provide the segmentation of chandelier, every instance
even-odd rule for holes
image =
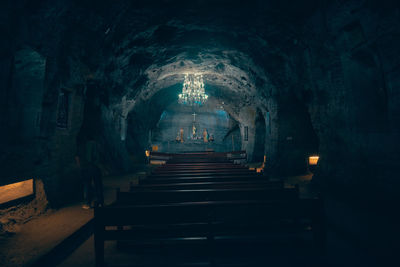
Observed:
[[[186,74],[184,80],[183,86],[181,95],[180,93],[179,95],[179,99],[178,100],[180,104],[185,104],[193,106],[198,105],[203,105],[206,101],[209,95],[205,94],[204,84],[202,75],[192,74]]]

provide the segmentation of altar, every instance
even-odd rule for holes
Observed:
[[[219,103],[211,97],[204,106],[199,107],[195,110],[191,107],[174,103],[169,106],[162,114],[156,128],[151,131],[150,138],[150,144],[158,146],[158,152],[164,152],[177,153],[189,151],[206,151],[211,149],[217,152],[231,151],[241,147],[239,129],[232,134],[231,129],[235,123],[228,115],[225,111],[221,110]]]
[[[184,142],[165,142],[159,143],[157,144],[159,153],[160,152],[166,152],[175,153],[193,151],[208,151],[212,150],[216,152],[223,152],[227,150],[227,148],[224,144],[216,143],[209,143],[211,142],[205,143],[202,139],[194,140],[189,139]]]
[[[205,127],[200,135],[198,132],[198,128],[199,126],[197,122],[196,124],[196,115],[195,111],[192,115],[193,117],[193,121],[191,127],[187,129],[190,134],[185,138],[185,132],[184,128],[180,128],[175,139],[176,143],[180,143],[192,141],[196,141],[193,143],[198,143],[202,142],[206,143],[215,141],[213,135],[210,135],[207,129]]]

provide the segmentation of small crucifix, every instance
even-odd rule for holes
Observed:
[[[191,115],[193,115],[193,122],[195,122],[195,118],[197,114],[195,112]]]

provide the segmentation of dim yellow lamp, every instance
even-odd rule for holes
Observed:
[[[309,158],[309,162],[308,160],[310,166],[316,166],[318,164],[319,156],[310,156]]]
[[[147,150],[145,152],[146,157],[150,157],[150,152],[151,151]]]

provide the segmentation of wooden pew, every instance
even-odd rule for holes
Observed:
[[[181,177],[165,176],[167,177],[159,176],[152,176],[139,180],[139,184],[141,185],[157,183],[161,184],[162,183],[175,183],[208,182],[228,182],[233,181],[231,182],[244,181],[269,181],[266,177],[259,175],[248,176],[248,175],[242,176],[244,175],[239,175],[235,176],[231,175],[228,176],[224,175],[205,175],[207,176],[201,175],[203,176],[185,177]]]
[[[185,166],[190,165],[197,166],[195,165],[202,166],[204,165],[209,166],[207,165],[216,166],[222,166],[226,165],[235,166],[243,166],[240,164],[236,164],[230,161],[228,162],[198,162],[184,163],[186,162],[178,163],[180,162],[174,163],[170,163],[162,165],[159,167],[178,166]]]
[[[158,168],[176,167],[199,166],[216,166],[214,167],[223,166],[243,166],[243,165],[231,163],[230,161],[229,163],[223,162],[210,163],[204,162],[206,163],[197,162],[193,162],[191,163],[170,163],[162,165]]]
[[[117,191],[117,198],[116,203],[119,205],[127,205],[169,203],[186,202],[213,201],[222,201],[245,200],[251,199],[260,201],[270,199],[284,199],[293,200],[298,199],[298,189],[269,188],[271,187],[231,188],[205,189],[164,190],[160,189],[156,190],[142,188],[138,187],[133,192],[125,192]]]
[[[303,200],[298,199],[298,188],[285,189],[282,182],[271,182],[264,176],[240,166],[231,164],[226,153],[193,153],[189,155],[170,155],[167,164],[157,169],[151,176],[140,180],[138,185],[130,187],[131,192],[117,192],[117,201],[110,207],[95,208],[95,240],[96,266],[104,266],[104,241],[110,240],[125,241],[141,246],[150,242],[157,246],[161,242],[168,245],[181,244],[193,246],[196,241],[201,243],[210,257],[222,255],[222,247],[226,248],[230,247],[237,251],[232,254],[234,258],[238,253],[243,253],[243,246],[250,244],[273,246],[284,241],[288,244],[298,244],[299,239],[306,243],[311,240],[315,247],[320,247],[324,241],[321,211],[321,201],[317,199]],[[259,255],[264,255],[261,248]]]
[[[168,161],[167,160],[167,164],[176,163],[213,163],[226,163],[230,162],[229,160],[222,158],[209,159],[207,158],[199,158],[197,159],[189,158],[187,159],[172,159]]]
[[[220,162],[222,163],[238,161],[246,160],[247,156],[246,151],[234,151],[230,152],[199,152],[179,154],[158,152],[150,152],[150,161],[167,162],[171,163],[196,162],[209,162],[216,163]]]
[[[177,169],[159,170],[155,170],[150,174],[153,175],[159,175],[178,174],[193,173],[197,174],[208,173],[212,174],[217,173],[225,173],[229,174],[234,173],[239,173],[244,174],[242,173],[253,174],[257,174],[257,172],[253,170],[250,170],[246,168],[191,168],[187,169],[183,168],[181,169]]]
[[[167,177],[181,177],[208,176],[227,175],[231,176],[242,175],[261,175],[254,170],[250,170],[244,166],[238,165],[224,165],[223,167],[219,166],[211,165],[195,166],[191,165],[181,166],[169,166],[169,163],[164,166],[160,167],[153,171],[150,177],[155,177],[153,176],[162,177],[160,176]]]
[[[240,177],[247,176],[261,176],[262,178],[262,175],[253,171],[238,172],[232,171],[226,171],[222,172],[194,172],[174,173],[173,173],[151,174],[148,178],[148,179],[157,178],[169,178],[190,177],[208,177],[227,176],[231,177],[236,176],[242,176]]]
[[[95,208],[95,240],[96,266],[104,266],[104,242],[108,240],[129,240],[139,244],[150,240],[157,244],[161,242],[165,244],[170,240],[189,243],[195,239],[200,242],[205,242],[210,249],[211,255],[217,255],[220,247],[219,243],[233,243],[242,240],[248,240],[248,242],[257,242],[257,246],[263,243],[272,245],[276,242],[298,242],[301,238],[304,243],[312,240],[315,247],[320,246],[321,237],[320,226],[321,222],[320,205],[318,200],[243,200],[239,201],[207,201],[203,202],[143,205],[129,205]]]
[[[249,169],[243,166],[239,165],[229,165],[217,166],[211,165],[208,165],[204,166],[172,166],[174,167],[169,166],[161,167],[154,170],[153,173],[169,172],[182,171],[186,171],[199,170],[203,171],[212,170],[249,170]]]
[[[151,183],[136,185],[130,184],[130,191],[140,190],[144,189],[159,190],[173,190],[196,189],[205,189],[228,188],[254,188],[261,187],[280,188],[284,188],[283,182],[271,182],[266,180],[232,181],[231,180],[220,182],[210,181],[206,182],[206,181],[195,182],[191,179],[185,182],[171,183],[159,183],[155,182]]]
[[[208,168],[199,168],[179,169],[166,169],[168,170],[158,169],[153,171],[152,174],[157,175],[173,174],[194,173],[198,174],[205,173],[233,173],[231,172],[240,173],[255,173],[255,172],[246,168],[215,168],[212,167]]]

